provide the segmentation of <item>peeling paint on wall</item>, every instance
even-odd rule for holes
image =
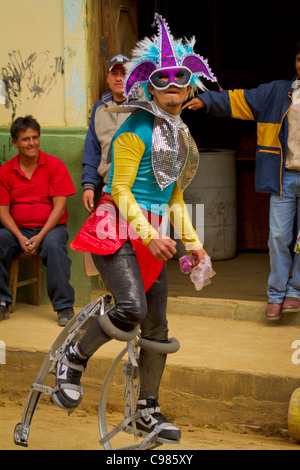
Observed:
[[[6,102],[6,89],[4,81],[0,80],[0,104],[5,104]]]
[[[6,91],[6,100],[5,107],[11,109],[12,115],[12,120],[15,118],[18,106],[28,103],[31,107],[51,92],[57,83],[59,76],[64,76],[64,65],[62,57],[56,57],[49,51],[44,51],[40,53],[36,52],[31,53],[28,57],[23,57],[19,50],[14,50],[8,54],[9,57],[6,66],[2,67],[1,78],[5,85]]]
[[[77,25],[80,18],[81,13],[83,4],[83,0],[65,0],[64,7],[64,15],[66,19],[66,21],[70,29],[72,36],[74,33]]]
[[[66,72],[65,77],[65,89],[66,121],[67,125],[72,126],[86,125],[87,121],[87,95],[86,56],[87,52],[86,43],[87,40],[85,24],[86,20],[86,0],[64,0],[63,14],[64,16],[64,34],[65,68]]]
[[[84,84],[82,82],[79,74],[75,66],[72,71],[69,83],[66,92],[66,97],[69,105],[72,109],[73,118],[76,120],[82,107],[82,106],[86,99],[86,93]]]

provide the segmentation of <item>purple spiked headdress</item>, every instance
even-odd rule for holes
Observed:
[[[171,34],[169,29],[165,21],[161,16],[156,13],[155,16],[155,20],[157,21],[159,30],[159,68],[179,67],[178,65],[174,48]]]
[[[129,96],[141,86],[143,86],[146,96],[150,97],[146,86],[151,82],[155,88],[157,83],[162,89],[164,84],[160,79],[160,73],[167,74],[172,78],[179,71],[186,77],[181,81],[169,83],[166,87],[174,84],[179,87],[185,87],[190,83],[193,89],[198,88],[204,90],[206,89],[199,77],[204,77],[213,82],[217,82],[217,78],[213,74],[206,60],[198,54],[194,53],[193,48],[195,42],[194,38],[184,44],[182,40],[175,40],[172,35],[166,22],[163,17],[155,12],[155,20],[158,26],[158,36],[155,36],[151,39],[145,38],[137,44],[132,53],[133,60],[129,62],[126,66],[128,72],[125,80],[124,89],[125,95]]]

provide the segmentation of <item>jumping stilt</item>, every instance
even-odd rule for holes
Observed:
[[[121,431],[134,436],[135,443],[122,449],[142,450],[153,449],[164,444],[179,444],[180,440],[162,439],[158,434],[171,423],[163,423],[155,427],[152,431],[147,433],[137,429],[136,421],[143,416],[152,416],[158,409],[145,408],[141,410],[137,410],[137,398],[139,390],[139,379],[138,366],[139,348],[148,349],[165,354],[176,352],[180,346],[175,337],[163,343],[148,340],[139,337],[138,328],[134,331],[135,337],[128,340],[126,346],[119,354],[113,362],[103,382],[100,395],[98,411],[98,418],[100,437],[100,443],[106,451],[112,449],[112,439]],[[55,387],[45,386],[44,382],[49,374],[55,375],[56,365],[68,347],[75,344],[83,335],[96,316],[106,322],[106,327],[109,331],[111,327],[105,318],[105,308],[111,304],[111,296],[105,296],[97,299],[82,310],[68,323],[53,344],[43,362],[35,381],[31,386],[23,413],[22,421],[16,425],[14,432],[14,441],[16,445],[27,447],[30,428],[41,394],[52,396],[56,391]],[[125,386],[124,391],[125,405],[124,420],[111,431],[107,430],[107,401],[112,380],[117,371],[118,367],[127,352],[129,358],[124,362],[123,371],[125,378]],[[124,333],[126,339],[128,334]],[[118,337],[118,332],[114,332]],[[69,410],[69,414],[74,410]]]

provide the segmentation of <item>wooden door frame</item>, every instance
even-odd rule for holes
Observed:
[[[103,16],[102,13],[102,4],[101,0],[87,0],[87,20],[87,48],[88,62],[87,66],[88,72],[88,98],[89,118],[94,104],[99,100],[103,86],[104,72],[104,63],[102,64],[100,59],[105,53],[105,46],[102,21]]]
[[[116,44],[115,31],[111,30],[110,12],[111,4],[111,0],[86,0],[87,9],[86,13],[87,19],[87,40],[88,62],[87,68],[88,70],[88,101],[89,119],[94,104],[99,100],[103,92],[107,89],[106,82],[107,69],[109,58],[118,52],[116,49]],[[126,5],[121,4],[120,7],[126,10]],[[120,12],[115,22],[115,24],[118,24]],[[138,37],[137,30],[136,32],[136,40]]]

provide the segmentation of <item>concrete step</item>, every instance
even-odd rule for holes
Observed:
[[[264,314],[266,306],[266,301],[260,301],[239,300],[231,299],[207,298],[180,296],[168,298],[168,310],[170,314],[180,314],[183,312],[188,315],[199,316],[209,318],[217,318],[227,320],[243,321],[259,323],[270,325],[270,321],[266,319]],[[274,322],[277,326],[280,325],[300,326],[300,312],[282,315],[279,321]]]
[[[168,301],[170,335],[179,339],[181,347],[177,353],[168,356],[166,369],[162,380],[160,400],[163,412],[178,425],[210,426],[217,429],[256,430],[267,435],[275,435],[287,429],[288,404],[293,391],[300,386],[300,366],[297,362],[297,349],[292,348],[300,338],[300,332],[297,318],[275,322],[266,322],[261,314],[261,305],[247,303],[246,314],[244,304],[240,302],[203,299],[173,298]],[[61,331],[56,322],[56,315],[48,304],[38,307],[25,304],[17,304],[16,310],[9,320],[0,322],[0,339],[6,344],[6,365],[0,365],[0,391],[2,395],[15,386],[19,398],[24,406],[30,385],[34,380],[45,356],[55,339]],[[112,361],[125,345],[117,341],[112,341],[100,349],[90,361],[82,383],[84,390],[84,406],[97,407],[102,381]],[[121,410],[120,403],[124,382],[121,368],[112,386],[110,396],[112,409]],[[23,411],[20,407],[20,419]]]

